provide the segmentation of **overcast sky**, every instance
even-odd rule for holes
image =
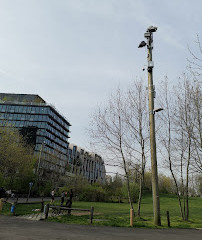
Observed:
[[[144,33],[150,25],[158,26],[158,30],[154,35],[154,52],[153,57],[155,65],[154,74],[154,80],[157,84],[166,74],[173,82],[186,68],[186,59],[189,55],[186,45],[190,45],[194,50],[194,42],[197,32],[202,39],[202,0],[171,0],[167,1],[157,0],[26,0],[0,0],[0,92],[11,93],[25,93],[38,94],[49,103],[53,104],[72,124],[71,130],[70,141],[80,146],[88,148],[89,139],[86,133],[86,129],[89,124],[89,116],[98,104],[104,101],[113,89],[119,85],[123,86],[129,84],[136,78],[142,77],[146,81],[146,73],[141,70],[146,61],[146,49],[138,49],[137,47],[144,38]]]

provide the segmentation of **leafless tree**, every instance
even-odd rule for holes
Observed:
[[[149,137],[147,117],[147,105],[145,88],[140,80],[133,83],[126,92],[122,92],[119,87],[116,92],[112,95],[105,106],[99,107],[92,117],[92,122],[90,132],[96,145],[101,146],[106,156],[107,152],[113,164],[122,168],[125,175],[127,184],[129,201],[132,209],[133,207],[130,191],[130,176],[129,172],[136,166],[141,166],[139,171],[140,177],[140,187],[137,216],[140,216],[140,210],[144,177],[144,173],[146,161],[146,156],[148,149],[148,143]]]
[[[92,120],[90,132],[91,136],[93,139],[94,143],[101,147],[104,152],[112,159],[114,164],[122,168],[125,174],[128,192],[128,196],[131,209],[133,209],[133,203],[131,197],[129,176],[128,172],[132,160],[131,157],[131,151],[126,143],[126,138],[128,134],[128,129],[125,120],[125,113],[126,103],[122,92],[119,87],[116,92],[111,96],[106,105],[98,108],[92,117]]]
[[[191,87],[191,96],[190,102],[192,109],[192,115],[194,116],[193,121],[193,131],[191,136],[192,140],[192,144],[193,152],[192,157],[193,155],[193,160],[191,163],[192,172],[193,171],[197,172],[201,174],[202,174],[202,162],[201,158],[202,150],[202,137],[201,120],[202,116],[201,112],[202,100],[202,94],[200,84],[198,81],[194,81]]]
[[[195,79],[201,76],[202,74],[202,48],[199,36],[197,33],[195,42],[196,48],[197,48],[196,53],[188,46],[189,54],[190,52],[190,57],[187,59],[188,63],[188,68],[190,72],[191,72]]]
[[[165,79],[161,84],[160,88],[161,88],[160,100],[159,101],[161,106],[164,106],[164,110],[160,116],[162,127],[161,126],[159,133],[158,131],[158,136],[160,140],[161,145],[160,149],[159,149],[163,157],[164,161],[164,166],[170,170],[173,179],[175,184],[177,197],[178,197],[178,201],[182,218],[184,221],[184,217],[183,208],[180,196],[180,188],[177,179],[176,173],[175,171],[177,167],[176,165],[174,151],[176,146],[175,145],[175,127],[174,118],[175,104],[175,100],[174,96],[169,87],[168,83],[168,79],[166,76]]]
[[[172,176],[175,183],[182,219],[187,221],[189,217],[189,176],[195,171],[199,172],[201,167],[201,137],[200,120],[199,93],[199,89],[195,82],[190,74],[183,74],[182,78],[179,79],[179,84],[174,87],[174,91],[170,91],[167,78],[163,83],[162,88],[161,103],[164,107],[164,111],[161,116],[162,124],[162,128],[160,132],[160,137],[163,148],[161,148],[161,152],[169,167]],[[180,195],[184,196],[182,201]],[[180,179],[180,184],[177,180]]]
[[[142,197],[142,193],[144,185],[144,174],[146,162],[146,156],[149,150],[149,136],[148,121],[147,98],[147,94],[146,89],[142,82],[142,81],[135,81],[132,85],[127,92],[127,97],[126,102],[127,100],[128,106],[125,110],[125,120],[130,132],[131,136],[131,141],[134,143],[127,142],[130,144],[129,148],[134,146],[133,153],[136,155],[132,157],[135,159],[134,166],[141,166],[135,171],[138,171],[140,176],[139,181],[139,192],[138,205],[137,216],[141,217],[140,216],[141,203]]]
[[[183,147],[183,154],[182,158],[183,164],[185,167],[185,188],[184,186],[185,192],[185,205],[184,212],[185,220],[188,221],[189,215],[189,191],[188,193],[189,185],[189,179],[190,169],[192,158],[192,140],[195,118],[194,113],[193,115],[192,100],[192,95],[191,82],[187,79],[190,77],[184,74],[183,77],[182,82],[183,83],[179,84],[178,91],[176,92],[177,98],[177,103],[175,112],[175,116],[177,129],[176,129],[179,137],[175,137],[179,144]]]
[[[201,174],[202,172],[201,152],[202,148],[202,140],[201,119],[201,107],[202,95],[201,91],[202,69],[202,49],[200,39],[198,34],[197,33],[195,42],[196,46],[196,51],[195,51],[188,47],[189,53],[190,53],[190,57],[188,59],[188,68],[194,81],[193,80],[190,86],[191,95],[190,98],[190,104],[192,107],[192,113],[194,117],[193,128],[193,132],[191,137],[192,139],[193,150],[194,160],[191,164],[192,170],[193,170]]]

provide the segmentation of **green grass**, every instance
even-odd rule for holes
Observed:
[[[168,195],[160,195],[161,211],[161,218],[162,226],[157,228],[166,228],[167,226],[166,211],[170,211],[170,216],[171,228],[202,228],[202,198],[190,198],[189,204],[190,206],[190,218],[188,222],[181,221],[181,217],[176,196]],[[72,207],[77,208],[90,209],[93,205],[95,210],[94,215],[93,225],[115,226],[118,227],[129,227],[130,225],[129,220],[130,222],[129,212],[130,214],[130,208],[128,203],[111,203],[89,202],[74,202]],[[156,228],[156,227],[153,223],[153,212],[152,199],[151,195],[147,195],[143,197],[141,209],[141,218],[135,217],[134,227],[151,228]],[[49,217],[47,221],[51,221],[70,224],[90,224],[89,219],[89,213],[85,213],[87,214],[83,216],[67,216]],[[27,205],[19,204],[16,208],[16,214],[19,215],[33,213],[32,209],[39,208],[40,210],[40,204],[31,204]],[[5,205],[3,210],[3,214],[10,214],[8,208],[10,212],[9,204]],[[137,208],[137,204],[134,204],[135,211]],[[59,201],[55,203],[59,205]]]
[[[39,203],[34,203],[32,204],[17,204],[16,208],[15,209],[15,214],[16,216],[30,214],[30,213],[34,213],[33,209],[41,209],[41,204]],[[4,203],[3,207],[3,211],[1,212],[0,213],[1,214],[8,215],[12,215],[11,212],[11,204],[7,203]]]

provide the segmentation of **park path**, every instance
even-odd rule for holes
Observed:
[[[198,230],[190,229],[145,229],[110,227],[98,227],[94,226],[74,225],[42,221],[32,221],[24,219],[20,219],[15,217],[7,216],[0,215],[0,240],[62,240],[193,240],[202,240],[202,231]]]
[[[28,203],[32,203],[41,202],[42,200],[42,198],[29,198]],[[18,198],[17,202],[20,203],[27,203],[27,198]],[[12,203],[16,202],[16,198],[10,198],[6,201],[8,202],[12,204]],[[50,197],[47,197],[43,198],[43,201],[50,201],[51,199]],[[60,197],[55,197],[55,200],[60,200]]]

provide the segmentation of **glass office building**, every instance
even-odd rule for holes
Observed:
[[[40,159],[40,168],[43,172],[44,170],[49,171],[53,171],[59,173],[64,174],[66,170],[68,162],[68,149],[69,127],[71,126],[68,120],[61,115],[53,106],[46,103],[41,97],[37,95],[27,94],[10,94],[0,93],[0,126],[3,127],[7,125],[15,127],[19,129],[19,130],[29,143],[33,145],[34,149],[34,153],[38,155]]]

